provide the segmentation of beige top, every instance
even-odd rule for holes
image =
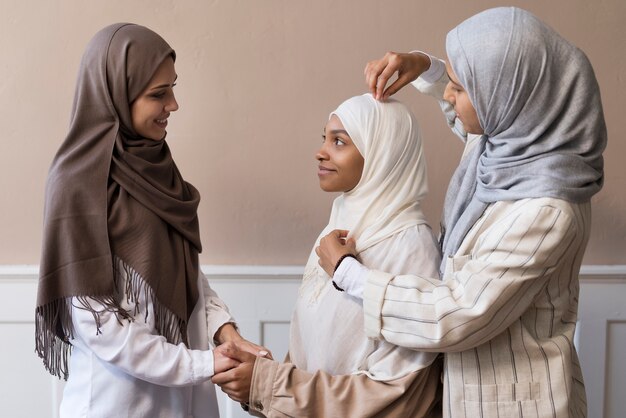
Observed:
[[[304,281],[292,323],[290,342],[290,362],[282,364],[262,359],[256,361],[251,387],[250,408],[268,417],[396,417],[408,418],[428,416],[437,402],[441,385],[440,362],[435,361],[438,355],[403,348],[387,342],[368,339],[364,332],[363,309],[360,301],[334,289],[328,279],[316,298],[307,289],[313,285],[309,279]],[[430,228],[422,223],[402,231],[360,253],[360,258],[365,262],[396,273],[426,271],[436,276],[439,263],[438,250]]]

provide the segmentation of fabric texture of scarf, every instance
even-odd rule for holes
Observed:
[[[417,120],[405,105],[397,101],[378,102],[369,94],[349,98],[330,114],[337,116],[364,159],[363,171],[357,186],[334,199],[329,222],[317,239],[307,263],[292,320],[289,352],[293,363],[299,368],[313,372],[319,369],[334,374],[364,373],[374,380],[395,379],[425,367],[433,361],[435,355],[395,346],[386,342],[367,339],[364,332],[362,304],[355,299],[333,289],[330,278],[318,264],[318,257],[314,250],[320,239],[333,229],[346,229],[355,240],[358,254],[369,267],[406,274],[416,269],[436,276],[439,256],[430,228],[424,227],[429,253],[418,253],[417,235],[408,235],[415,239],[408,243],[401,238],[393,239],[409,228],[427,223],[420,206],[428,191],[425,159]],[[329,355],[329,347],[336,349]]]
[[[43,243],[36,311],[36,350],[51,374],[68,379],[67,362],[73,336],[71,313],[72,297],[79,301],[77,308],[90,310],[94,316],[95,332],[99,332],[99,311],[90,306],[90,300],[95,300],[115,313],[119,322],[132,316],[119,306],[119,286],[125,285],[128,298],[137,305],[139,292],[146,292],[153,300],[157,332],[172,343],[186,342],[187,322],[197,300],[198,253],[201,249],[197,215],[199,194],[193,186],[184,181],[173,160],[166,142],[142,138],[132,129],[130,105],[146,87],[159,65],[169,57],[175,59],[175,52],[159,35],[142,26],[123,23],[105,27],[92,38],[82,58],[73,105],[69,132],[54,159],[47,180],[45,203]]]
[[[427,223],[421,208],[421,201],[428,192],[426,165],[418,123],[411,111],[402,103],[392,99],[384,103],[378,102],[369,93],[348,99],[329,115],[337,116],[364,159],[364,165],[361,177],[355,188],[340,195],[334,200],[328,224],[318,237],[305,267],[304,281],[314,280],[317,284],[313,297],[328,280],[328,276],[318,263],[318,257],[314,250],[323,236],[335,229],[349,230],[349,236],[355,239],[357,254],[401,231],[416,225]]]
[[[587,201],[602,188],[603,180],[603,151],[606,146],[607,136],[598,84],[586,55],[528,12],[514,7],[488,9],[468,19],[447,34],[446,48],[450,63],[476,110],[484,135],[461,163],[453,176],[445,198],[442,237],[442,273],[447,257],[455,254],[467,233],[491,203],[529,198],[551,197],[578,203]]]

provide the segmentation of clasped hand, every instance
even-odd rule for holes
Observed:
[[[333,277],[335,268],[337,263],[342,256],[346,254],[356,254],[356,244],[353,238],[347,238],[348,231],[344,230],[333,230],[320,240],[320,245],[315,250],[319,258],[319,264],[330,277]]]
[[[214,367],[215,373],[212,378],[212,382],[220,386],[222,390],[232,399],[239,402],[248,402],[249,398],[253,369],[257,356],[272,359],[271,353],[265,348],[252,343],[243,339],[226,342],[220,345],[213,350],[214,356]]]

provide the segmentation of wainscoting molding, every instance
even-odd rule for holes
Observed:
[[[626,266],[584,266],[581,272],[581,289],[579,311],[579,325],[576,338],[587,389],[589,417],[617,418],[626,408],[626,399],[623,395],[623,389],[626,385],[626,364],[623,353],[626,342]],[[38,270],[37,266],[6,266],[0,266],[0,344],[3,354],[0,359],[0,416],[15,418],[57,418],[58,405],[62,391],[62,383],[47,374],[34,352],[33,339],[34,327],[33,318]],[[242,334],[247,338],[270,348],[277,359],[283,358],[287,350],[290,318],[303,270],[302,266],[203,266],[202,270],[209,278],[210,284],[228,305],[237,320]],[[218,390],[221,415],[227,418],[241,418],[250,416]]]

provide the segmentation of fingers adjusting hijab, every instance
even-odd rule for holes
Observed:
[[[592,68],[585,54],[527,11],[511,7],[488,9],[468,19],[447,34],[446,47],[449,61],[460,82],[467,91],[485,134],[481,141],[459,166],[448,189],[444,212],[445,235],[443,245],[444,257],[455,252],[464,236],[489,204],[501,200],[516,200],[526,198],[552,197],[574,202],[585,202],[601,189],[603,181],[603,151],[606,145],[607,136],[598,85]]]
[[[159,35],[142,26],[123,23],[106,27],[96,34],[88,45],[81,61],[69,131],[51,166],[46,189],[43,244],[36,314],[36,349],[48,370],[55,375],[67,377],[67,359],[73,334],[69,303],[74,296],[84,308],[94,313],[96,330],[99,326],[98,311],[89,305],[92,298],[121,319],[130,317],[118,304],[119,286],[125,284],[128,298],[136,302],[141,291],[153,299],[157,331],[173,344],[186,340],[186,325],[197,299],[198,253],[201,249],[197,216],[199,194],[195,188],[184,181],[173,160],[166,142],[142,138],[133,129],[130,106],[146,87],[158,67],[167,59],[175,59],[175,52]]]
[[[417,121],[411,111],[402,103],[392,99],[381,103],[368,94],[349,98],[332,112],[329,118],[336,115],[364,160],[360,180],[353,189],[343,193],[334,200],[329,221],[313,248],[317,247],[321,239],[333,230],[349,230],[349,236],[356,241],[356,254],[372,268],[393,264],[395,269],[405,268],[417,257],[415,247],[402,245],[405,241],[396,239],[405,231],[412,240],[420,235],[406,230],[426,223],[420,204],[427,194],[426,163]],[[291,361],[299,368],[312,372],[322,370],[334,374],[367,373],[370,378],[377,380],[393,380],[424,368],[431,360],[428,354],[393,346],[385,342],[372,343],[364,334],[362,305],[354,298],[334,290],[327,274],[318,263],[318,256],[313,249],[307,263],[292,320],[289,352]],[[331,355],[318,347],[342,347]],[[393,245],[393,254],[389,255],[387,243]],[[345,231],[340,231],[337,236],[343,236]]]
[[[370,93],[348,99],[329,115],[337,116],[364,159],[364,165],[360,180],[352,190],[343,193],[334,200],[328,224],[318,237],[306,265],[300,294],[309,294],[308,299],[315,301],[329,277],[318,263],[318,257],[315,250],[321,239],[331,231],[337,229],[350,231],[348,237],[355,239],[357,254],[362,252],[397,233],[416,225],[425,224],[426,220],[421,208],[421,201],[428,192],[426,165],[418,123],[411,111],[402,103],[392,99],[383,103],[375,100]]]

